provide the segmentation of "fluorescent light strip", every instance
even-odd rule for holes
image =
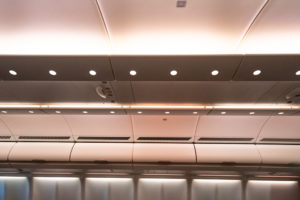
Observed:
[[[296,184],[299,182],[295,181],[291,181],[279,180],[274,181],[268,180],[250,180],[249,183],[260,184]]]
[[[192,105],[180,104],[173,104],[169,105],[161,104],[105,104],[93,104],[77,103],[79,104],[74,103],[68,104],[70,103],[62,103],[40,104],[6,103],[0,104],[0,109],[59,109],[129,109],[136,110],[134,109],[159,110],[166,110],[170,109],[179,110],[300,110],[300,105],[271,104],[229,104],[207,105],[200,105],[196,104]]]

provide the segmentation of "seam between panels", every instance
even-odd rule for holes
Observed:
[[[7,161],[9,161],[9,158],[14,147],[17,143],[18,142],[15,142],[10,149],[7,156]]]
[[[260,164],[263,164],[263,159],[261,154],[257,146],[259,145],[255,144],[254,143],[255,147],[255,148],[258,153],[260,157]]]
[[[67,120],[65,119],[64,115],[61,115],[61,116],[64,120],[66,124],[69,129],[70,133],[72,134],[72,138],[75,144],[75,141],[76,143],[75,136],[71,127]]]
[[[198,115],[198,117],[196,125],[194,132],[193,139],[193,143],[197,142],[196,141],[196,137],[197,131],[199,124],[200,119],[200,115]]]
[[[259,101],[273,89],[277,86],[279,82],[277,80],[272,86],[267,89],[267,91],[260,95],[255,102],[257,103]]]
[[[253,26],[257,19],[261,14],[266,6],[268,5],[271,0],[266,0],[264,4],[262,6],[258,11],[248,26],[246,30],[239,41],[236,48],[238,49],[243,41],[244,41],[250,30]]]
[[[135,138],[135,137],[133,125],[132,115],[129,114],[130,121],[132,132],[132,138],[133,136],[131,144],[132,146],[132,150],[131,157],[132,155],[131,159],[132,164],[133,162],[134,148],[135,144],[134,146],[135,140],[134,142]]]
[[[69,162],[71,162],[71,158],[73,151],[74,148],[76,143],[74,142],[69,155]]]
[[[268,117],[264,122],[259,130],[259,132],[256,137],[255,143],[256,145],[258,138],[259,140],[259,136],[260,136],[263,129],[267,123],[271,118],[273,116],[268,116]]]
[[[8,130],[10,134],[13,139],[16,139],[14,134],[13,133],[13,132],[5,122],[0,116],[0,120]]]

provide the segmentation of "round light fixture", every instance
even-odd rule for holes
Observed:
[[[278,115],[283,115],[285,113],[283,112],[278,112]]]
[[[6,114],[7,114],[7,111],[1,111],[1,113]]]
[[[9,70],[9,73],[14,76],[18,75],[17,74],[17,72],[13,70]]]
[[[193,114],[198,114],[198,112],[193,112]]]
[[[89,112],[87,111],[82,111],[83,114],[87,114]]]
[[[31,113],[29,114],[33,114],[35,112],[31,110],[27,112]]]
[[[223,115],[225,115],[227,113],[224,111],[220,113]]]
[[[62,112],[60,111],[55,111],[55,113],[60,114]]]
[[[129,74],[132,76],[136,76],[137,74],[138,73],[134,70],[130,70]]]
[[[49,74],[53,76],[55,76],[57,74],[56,71],[52,70],[49,70]]]
[[[165,114],[170,114],[170,112],[168,111],[166,111]]]
[[[136,112],[139,114],[140,114],[144,113],[141,111]]]
[[[90,70],[89,73],[91,76],[94,76],[98,73],[94,70]]]
[[[254,115],[256,113],[254,112],[249,112],[250,115]]]
[[[110,111],[110,114],[115,114],[115,111]]]
[[[178,74],[177,70],[171,70],[170,73],[171,76],[176,76]]]
[[[219,73],[219,71],[217,70],[213,70],[211,73],[212,76],[217,76]]]
[[[300,70],[298,70],[298,72],[297,70],[295,74],[298,76],[300,76]]]
[[[261,74],[261,70],[255,70],[254,72],[253,70],[253,75],[256,76],[257,76]]]

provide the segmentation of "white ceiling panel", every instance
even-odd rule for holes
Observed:
[[[169,115],[132,115],[133,128],[134,132],[135,141],[142,142],[184,142],[193,141],[197,123],[198,119],[198,116],[178,115],[177,116],[173,115]]]
[[[195,142],[216,143],[247,143],[254,142],[259,133],[260,130],[265,122],[269,117],[267,116],[237,116],[232,115],[228,116],[200,116],[197,128]]]
[[[300,146],[298,145],[256,145],[259,151],[262,158],[262,163],[265,164],[295,164],[299,165],[300,163],[300,159],[299,155],[300,151]]]
[[[0,142],[0,161],[7,161],[8,157],[8,155],[11,149],[14,145],[16,143],[12,142]]]
[[[13,139],[12,136],[12,135],[6,124],[1,120],[1,115],[0,118],[0,138],[1,142],[3,140],[9,140]]]
[[[112,49],[112,54],[208,54],[229,53],[233,52],[254,18],[264,4],[265,0],[255,0],[249,1],[231,0],[227,1],[217,0],[205,1],[207,0],[187,1],[186,7],[182,8],[177,8],[175,0],[167,0],[163,1],[157,0],[148,1],[134,0],[98,0],[101,9],[110,34]]]
[[[109,45],[107,36],[104,25],[98,10],[96,1],[90,0],[24,0],[20,1],[16,0],[1,0],[0,3],[0,54],[12,55],[21,54],[54,55],[69,54],[108,54]]]
[[[262,129],[258,138],[258,141],[264,143],[300,143],[300,116],[272,116],[267,122]]]
[[[245,38],[242,42],[240,47],[242,52],[247,53],[289,53],[293,54],[296,53],[300,53],[300,36],[300,11],[300,0],[270,0],[255,21],[248,32]]]
[[[59,139],[67,140],[71,140],[72,136],[71,132],[66,122],[62,116],[58,115],[31,114],[8,114],[6,115],[2,115],[1,118],[12,132],[12,134],[20,140],[44,140],[42,139],[49,140],[47,139],[54,140],[61,140]]]
[[[82,141],[126,141],[124,142],[132,141],[133,137],[132,126],[130,116],[126,115],[115,115],[111,114],[109,115],[66,115],[64,116],[68,123],[70,127],[75,138]]]

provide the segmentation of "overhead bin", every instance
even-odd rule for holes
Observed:
[[[268,119],[268,116],[221,116],[200,116],[196,132],[195,142],[204,143],[254,143],[265,121]]]
[[[71,157],[71,161],[78,161],[99,162],[132,162],[133,143],[76,143],[72,151]]]
[[[166,143],[162,144],[156,143],[134,143],[133,160],[133,162],[146,162],[167,163],[195,163],[196,159],[195,152],[193,144],[174,144]]]
[[[18,142],[13,148],[10,153],[9,156],[9,160],[12,161],[69,161],[71,150],[74,144],[72,143],[61,143],[39,142]]]
[[[188,142],[192,142],[194,139],[194,135],[198,119],[198,116],[184,115],[176,115],[178,116],[170,115],[132,115],[133,129],[136,142],[181,142],[179,143]]]
[[[59,115],[55,115],[37,114],[31,113],[33,114],[9,114],[1,117],[12,133],[18,141],[33,141],[31,140],[38,141],[71,141],[73,140],[71,131],[63,117]]]
[[[0,142],[0,161],[7,161],[8,157],[8,155],[11,149],[15,143],[16,142]]]
[[[68,123],[76,140],[82,142],[128,142],[133,140],[133,136],[132,127],[130,116],[126,115],[116,115],[110,114],[112,115],[66,115],[64,116]]]
[[[300,144],[300,136],[299,132],[300,128],[300,116],[272,116],[267,122],[262,129],[258,139],[259,144],[260,143],[293,143]]]
[[[259,151],[262,158],[262,163],[265,164],[300,164],[300,145],[256,145]]]
[[[259,164],[261,163],[261,159],[258,151],[255,145],[251,144],[195,144],[197,158],[197,162],[200,163],[252,163]]]

